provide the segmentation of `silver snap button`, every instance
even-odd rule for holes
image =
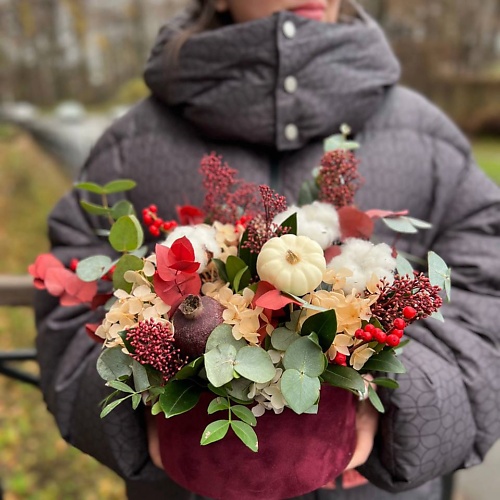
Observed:
[[[298,137],[299,133],[298,128],[295,124],[291,123],[291,124],[286,125],[284,132],[285,136],[286,139],[291,142],[296,140]]]
[[[294,38],[296,34],[296,27],[294,23],[290,20],[286,20],[283,24],[282,28],[284,36],[290,39]]]
[[[298,82],[295,76],[289,76],[285,78],[284,83],[284,88],[286,92],[292,94],[296,92],[298,86]]]

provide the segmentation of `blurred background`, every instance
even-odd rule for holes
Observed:
[[[54,203],[66,191],[94,141],[110,123],[147,94],[141,75],[149,49],[161,24],[186,4],[186,0],[0,0],[0,256],[0,275],[23,275],[36,255],[48,249],[45,220]],[[362,4],[380,21],[403,65],[403,82],[424,94],[448,113],[470,137],[478,164],[496,181],[500,183],[500,0],[473,2],[466,0],[360,0]],[[0,481],[3,486],[5,500],[30,499],[124,499],[124,491],[120,480],[92,459],[68,447],[60,437],[37,388],[0,376]],[[491,500],[500,489],[500,479],[495,472],[500,464],[500,452],[495,448],[484,465],[455,476],[455,499]],[[32,347],[35,335],[32,314],[28,307],[0,307],[0,351]],[[36,366],[28,364],[28,369],[36,373]]]

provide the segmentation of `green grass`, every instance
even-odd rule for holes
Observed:
[[[490,177],[498,183],[500,184],[500,137],[496,138],[492,138],[478,139],[473,142],[473,148],[475,157],[477,162]]]

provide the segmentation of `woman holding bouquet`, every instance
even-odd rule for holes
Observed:
[[[201,156],[214,150],[251,182],[268,184],[292,201],[323,153],[323,140],[347,123],[361,147],[357,153],[365,183],[355,202],[361,208],[375,207],[395,211],[406,209],[415,217],[431,222],[433,229],[400,239],[397,248],[421,258],[434,249],[453,269],[452,302],[444,307],[445,323],[427,320],[406,330],[412,340],[401,356],[409,372],[399,377],[399,390],[378,390],[387,410],[379,419],[366,401],[360,404],[358,419],[358,444],[349,469],[356,468],[367,481],[337,481],[336,489],[319,489],[303,498],[340,499],[438,499],[441,493],[440,477],[457,469],[477,464],[500,435],[500,354],[496,311],[500,305],[500,190],[482,174],[473,161],[467,141],[449,120],[421,96],[398,86],[399,66],[378,26],[354,2],[335,0],[199,0],[194,7],[162,28],[144,73],[152,94],[111,127],[99,141],[82,170],[82,179],[102,184],[119,177],[134,178],[139,186],[129,196],[138,211],[154,202],[165,217],[175,218],[175,207],[187,203],[199,206],[202,196],[197,170]],[[79,306],[68,310],[41,293],[37,300],[38,347],[44,395],[63,435],[71,444],[92,455],[126,479],[130,498],[188,499],[198,497],[174,484],[162,473],[154,424],[147,424],[144,415],[123,405],[101,421],[99,403],[108,393],[94,366],[101,348],[90,341],[83,325],[101,320],[104,313]],[[105,252],[104,241],[95,234],[101,222],[84,214],[79,205],[81,194],[74,190],[57,205],[50,218],[50,236],[54,254],[64,262]],[[389,239],[386,227],[376,227],[379,239]]]

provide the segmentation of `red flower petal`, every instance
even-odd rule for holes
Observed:
[[[182,206],[176,206],[176,209],[179,220],[182,225],[192,225],[199,224],[203,222],[205,217],[205,213],[199,208],[195,206],[187,205]]]

